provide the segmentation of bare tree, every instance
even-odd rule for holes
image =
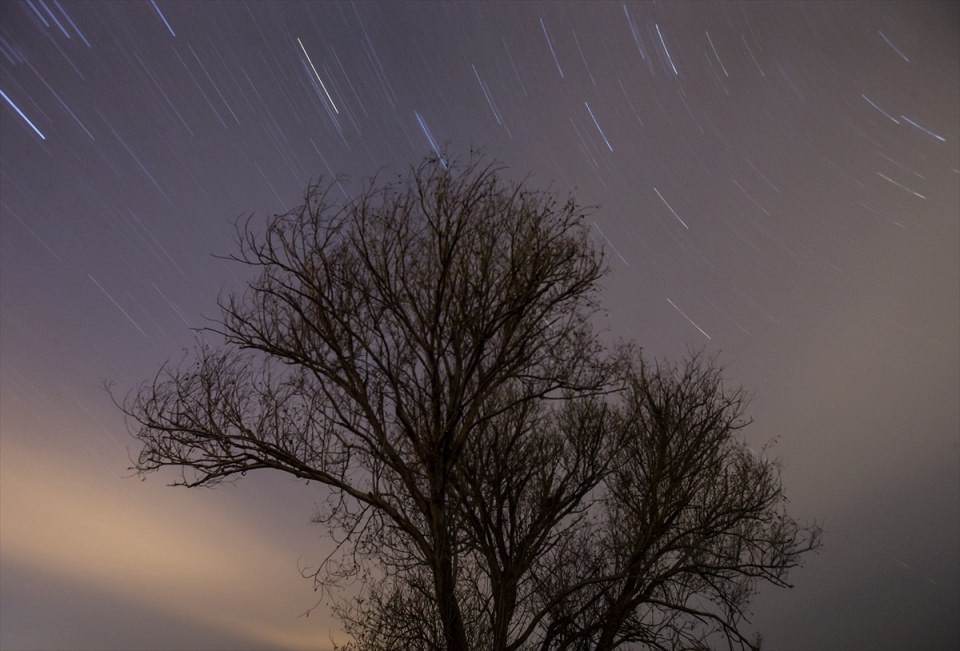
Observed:
[[[238,260],[258,273],[245,292],[221,300],[220,347],[199,344],[191,361],[162,371],[128,395],[122,407],[142,447],[135,467],[142,474],[168,466],[179,467],[181,486],[211,485],[251,470],[270,468],[326,485],[331,499],[317,519],[329,525],[340,550],[312,574],[321,587],[357,575],[367,584],[361,595],[338,610],[359,648],[496,649],[613,648],[632,641],[660,649],[706,640],[711,626],[733,643],[750,646],[739,628],[756,581],[786,585],[786,572],[819,543],[819,528],[799,525],[785,514],[777,465],[750,453],[733,435],[744,424],[742,392],[724,390],[718,369],[696,355],[679,367],[650,366],[630,346],[606,351],[591,327],[605,264],[591,242],[581,206],[503,179],[502,169],[474,157],[462,165],[432,158],[390,184],[369,183],[356,199],[338,205],[326,187],[311,185],[300,208],[271,219],[262,237],[246,222],[238,226]]]
[[[604,476],[596,505],[601,515],[582,533],[584,542],[551,560],[563,570],[545,592],[549,613],[541,648],[613,649],[631,642],[655,649],[708,648],[711,638],[720,636],[733,646],[757,648],[740,628],[746,621],[745,610],[759,580],[788,588],[787,571],[799,565],[802,553],[819,548],[820,527],[800,525],[786,514],[779,464],[752,450],[733,435],[749,423],[744,414],[746,399],[741,388],[725,389],[720,370],[709,360],[695,353],[678,365],[649,363],[636,354],[626,371],[627,379],[615,427],[620,447],[614,471]]]

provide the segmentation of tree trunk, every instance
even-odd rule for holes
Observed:
[[[493,651],[504,651],[507,647],[509,626],[516,606],[516,582],[510,577],[501,575],[497,578],[500,584],[494,586],[494,601],[495,607],[493,636]]]
[[[466,651],[468,646],[462,615],[455,592],[455,581],[450,557],[448,553],[442,553],[437,559],[434,571],[435,587],[440,618],[448,651]]]
[[[467,651],[467,640],[462,615],[456,593],[456,580],[453,567],[453,553],[446,516],[445,501],[445,481],[435,473],[431,493],[430,516],[434,546],[433,553],[433,573],[435,594],[440,618],[448,651]]]

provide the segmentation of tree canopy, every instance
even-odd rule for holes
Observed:
[[[121,406],[142,446],[134,468],[141,473],[175,466],[182,486],[208,486],[254,470],[271,469],[326,486],[330,498],[317,519],[328,525],[339,550],[311,574],[319,587],[360,576],[364,585],[356,598],[340,602],[337,609],[355,649],[612,649],[630,645],[656,649],[697,648],[717,638],[751,649],[746,608],[760,581],[788,587],[787,573],[819,546],[820,528],[789,517],[777,462],[748,449],[737,433],[748,424],[744,391],[726,386],[713,359],[694,353],[678,363],[647,359],[636,345],[604,346],[594,326],[606,264],[584,221],[588,212],[574,201],[509,180],[503,168],[474,155],[465,162],[427,159],[403,178],[366,184],[354,200],[336,201],[329,185],[311,184],[300,207],[270,219],[262,233],[248,220],[238,224],[236,261],[254,269],[247,289],[221,298],[217,346],[201,342],[186,363],[167,365],[129,394]]]

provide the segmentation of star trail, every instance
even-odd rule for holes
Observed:
[[[475,147],[508,166],[507,174],[593,207],[590,232],[610,263],[600,324],[611,341],[633,339],[651,354],[678,357],[691,348],[718,354],[730,377],[754,395],[744,436],[751,449],[782,457],[792,515],[825,522],[825,548],[792,576],[794,590],[759,592],[751,617],[769,649],[954,649],[960,646],[960,6],[955,3],[704,3],[230,2],[7,0],[0,4],[0,235],[0,645],[5,649],[317,649],[341,640],[338,623],[298,569],[321,561],[332,544],[309,520],[323,492],[283,478],[256,475],[214,491],[170,490],[162,473],[139,482],[127,471],[135,449],[103,383],[120,396],[167,360],[176,364],[217,314],[216,297],[243,286],[249,271],[222,258],[235,250],[233,222],[249,218],[254,225],[298,205],[309,182],[327,178],[345,198],[374,174],[386,179],[429,155],[465,154]]]

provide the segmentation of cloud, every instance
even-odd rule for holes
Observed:
[[[118,604],[156,612],[158,617],[182,622],[189,627],[222,631],[225,640],[249,640],[254,646],[297,649],[331,645],[329,634],[337,625],[323,620],[321,611],[309,619],[296,617],[316,602],[316,595],[296,571],[296,561],[310,537],[295,541],[275,533],[261,521],[244,519],[243,493],[232,491],[196,491],[168,489],[161,481],[144,482],[91,472],[90,462],[67,464],[22,443],[15,443],[5,436],[2,459],[0,554],[5,576],[33,576],[42,585],[86,586],[90,592],[111,594]],[[4,611],[16,602],[18,586],[5,580]],[[296,509],[315,545],[320,532],[306,526],[307,512]],[[59,613],[50,615],[68,627],[70,617]],[[108,612],[103,625],[111,625]],[[184,639],[185,648],[195,643]]]

